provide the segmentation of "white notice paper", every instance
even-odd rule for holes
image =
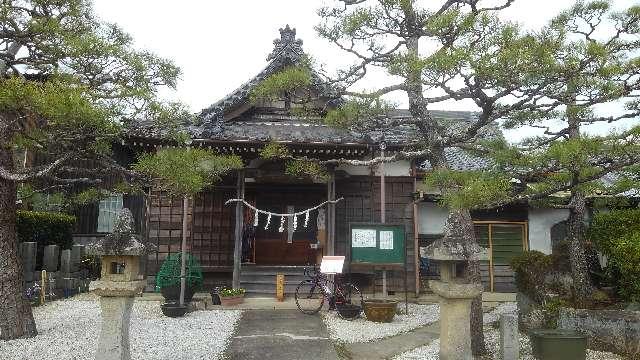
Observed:
[[[342,273],[343,268],[344,264],[345,256],[323,256],[321,261],[320,272],[327,274],[338,274]]]
[[[376,247],[376,230],[372,229],[352,229],[352,247],[356,248],[371,247]]]
[[[380,231],[380,242],[379,247],[380,249],[393,250],[394,246],[393,231]]]

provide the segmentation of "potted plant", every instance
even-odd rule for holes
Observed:
[[[221,305],[226,306],[230,306],[237,305],[243,302],[245,293],[245,289],[241,288],[225,288],[220,290],[218,294],[220,298]]]
[[[180,297],[180,288],[181,284],[180,277],[181,271],[182,253],[177,253],[171,255],[165,259],[156,277],[156,287],[161,293],[167,302],[178,302]],[[191,301],[194,293],[202,287],[202,273],[200,265],[196,259],[192,255],[187,253],[186,259],[185,278],[186,282],[184,299],[185,303]]]

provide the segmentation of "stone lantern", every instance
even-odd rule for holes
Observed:
[[[427,258],[439,265],[441,280],[430,280],[429,285],[433,292],[440,297],[440,348],[439,359],[444,360],[469,360],[473,359],[471,348],[470,319],[471,303],[473,299],[482,293],[482,284],[476,283],[470,283],[463,277],[469,260],[482,260],[487,258],[487,250],[477,245],[469,245],[458,237],[444,237],[431,244],[427,249]]]
[[[144,289],[146,282],[140,270],[140,261],[149,249],[140,241],[140,237],[134,233],[134,221],[131,211],[125,208],[119,213],[114,226],[114,231],[96,243],[87,246],[87,254],[101,256],[101,278],[90,283],[89,290],[100,296],[100,300],[102,315],[102,326],[95,359],[130,360],[129,337],[130,318],[134,297]]]

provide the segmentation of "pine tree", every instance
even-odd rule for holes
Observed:
[[[485,144],[485,154],[494,158],[493,174],[481,176],[474,180],[461,181],[459,185],[465,189],[448,199],[453,202],[465,201],[471,207],[496,206],[513,201],[547,200],[545,205],[569,210],[567,235],[569,244],[569,256],[576,306],[588,306],[592,290],[585,254],[584,239],[587,196],[599,194],[617,195],[638,186],[637,177],[640,160],[640,109],[637,97],[640,93],[640,59],[637,55],[640,45],[637,39],[640,29],[640,7],[636,6],[615,13],[607,1],[579,2],[553,19],[543,32],[560,40],[561,46],[557,48],[552,73],[558,83],[539,92],[539,102],[547,104],[534,110],[526,109],[510,114],[505,124],[509,128],[528,126],[544,129],[543,135],[529,138],[516,145],[504,143]],[[595,124],[607,124],[613,130],[601,135],[586,135],[584,130]],[[560,191],[569,192],[566,201],[548,203]],[[494,183],[509,184],[510,180],[516,180],[519,185],[516,189],[510,186],[496,187]],[[485,188],[485,198],[473,197],[472,192]],[[628,125],[626,130],[615,129],[616,124],[627,121]],[[611,114],[601,115],[603,109],[613,109]],[[474,181],[476,186],[470,186],[470,181]]]
[[[57,192],[104,187],[106,179],[128,182],[139,177],[112,159],[112,144],[119,142],[127,122],[139,118],[155,118],[174,119],[182,117],[185,113],[179,105],[166,106],[156,101],[156,92],[160,86],[174,87],[180,70],[170,62],[145,51],[134,50],[130,36],[117,26],[99,21],[94,15],[89,0],[7,0],[0,3],[0,296],[0,340],[35,336],[37,332],[29,302],[25,299],[22,281],[22,266],[18,257],[15,226],[17,193],[19,187],[28,187],[34,192]]]

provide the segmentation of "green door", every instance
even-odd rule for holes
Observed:
[[[509,266],[511,259],[520,254],[527,249],[527,223],[519,223],[481,222],[475,224],[475,228],[476,238],[479,244],[489,250],[488,273],[490,291],[501,291],[513,289],[513,273]]]

